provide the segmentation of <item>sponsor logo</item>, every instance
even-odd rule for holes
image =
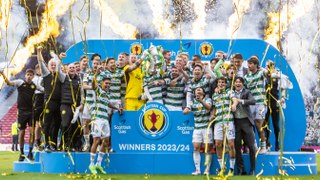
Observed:
[[[210,57],[213,53],[214,49],[212,44],[208,42],[203,42],[202,44],[201,42],[199,49],[201,57],[202,56],[206,57]]]
[[[177,126],[177,130],[181,132],[181,134],[186,135],[192,134],[192,132],[194,129],[193,125],[191,125],[190,120],[186,120],[182,122],[181,125],[179,125]]]
[[[120,134],[127,134],[127,131],[132,129],[131,126],[126,124],[126,119],[122,118],[124,119],[119,119],[118,123],[117,124],[113,126],[113,129],[117,131],[119,135]]]

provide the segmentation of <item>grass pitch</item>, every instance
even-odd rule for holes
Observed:
[[[179,180],[188,180],[211,179],[220,179],[216,176],[211,175],[209,178],[205,176],[180,175],[151,175],[147,174],[143,175],[135,175],[111,174],[96,176],[91,175],[87,174],[54,174],[32,173],[18,173],[12,172],[13,162],[17,160],[19,153],[15,152],[6,151],[4,152],[0,152],[0,179],[26,180],[32,179],[33,180],[39,180],[48,179],[53,180],[64,179],[96,179],[125,180],[129,179],[130,180],[172,180],[170,179]],[[312,176],[294,176],[284,177],[281,179],[294,180],[308,180],[312,179],[316,180],[320,179],[320,154],[317,154],[317,161],[318,175]],[[256,179],[256,177],[244,176],[234,176],[227,179],[236,180],[245,180]],[[260,179],[274,179],[276,180],[282,178],[279,176],[268,177],[266,176],[261,176]]]

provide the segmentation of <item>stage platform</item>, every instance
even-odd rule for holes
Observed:
[[[160,153],[162,154],[156,153],[116,153],[116,152],[105,155],[102,165],[108,174],[190,174],[194,171],[194,167],[192,157],[192,153],[188,154],[184,153]],[[13,171],[16,172],[28,172],[51,173],[89,173],[88,167],[90,160],[90,153],[69,152],[71,153],[59,152],[54,152],[50,153],[42,152],[34,152],[35,160],[32,162],[26,160],[23,162],[14,162]],[[288,175],[317,175],[316,153],[308,152],[284,152],[283,165],[282,166]],[[278,168],[280,152],[271,152],[263,155],[258,155],[256,165],[256,174],[263,173],[260,175],[279,175]],[[213,153],[213,162],[211,168],[211,174],[215,174],[218,166],[217,156]],[[244,154],[244,160],[248,172],[249,170],[249,158],[248,154]],[[227,165],[229,164],[228,157],[226,155]],[[202,167],[204,160],[202,156]]]

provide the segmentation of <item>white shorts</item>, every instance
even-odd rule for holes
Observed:
[[[267,111],[267,109],[266,105],[262,104],[257,104],[253,105],[250,105],[250,113],[251,113],[253,118],[255,119],[253,120],[261,120],[265,119],[265,115]]]
[[[212,129],[210,127],[208,130],[208,135],[207,133],[207,129],[196,129],[193,131],[192,142],[195,143],[212,143],[213,141],[212,133]]]
[[[226,131],[227,140],[230,140],[235,139],[235,129],[234,122],[232,121],[228,122],[220,122],[215,124],[214,127],[214,139],[217,140],[223,140],[224,134],[224,127]]]
[[[110,137],[110,129],[109,122],[106,120],[102,120],[99,119],[92,121],[92,128],[91,133],[93,137],[93,138],[98,137],[102,139],[109,137]]]
[[[110,103],[111,103],[116,107],[118,108],[122,106],[122,104],[121,100],[116,100],[118,101],[110,101]],[[109,108],[108,106],[107,111],[109,115],[116,113],[114,112],[117,112],[117,110],[112,108]]]
[[[90,109],[88,104],[86,103],[85,103],[82,115],[82,119],[91,119],[90,110],[88,109]]]

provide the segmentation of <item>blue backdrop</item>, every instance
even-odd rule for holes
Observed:
[[[284,111],[285,115],[285,126],[284,149],[286,151],[297,151],[302,144],[305,136],[306,126],[306,119],[303,98],[297,81],[289,65],[283,56],[272,46],[261,40],[255,40],[245,39],[229,41],[229,40],[219,39],[221,40],[137,40],[89,40],[84,42],[80,42],[69,48],[67,52],[67,57],[62,62],[67,63],[78,61],[81,56],[86,54],[90,57],[93,53],[99,53],[102,57],[104,59],[108,57],[117,57],[118,53],[123,52],[133,52],[138,54],[149,47],[152,42],[155,45],[161,45],[165,49],[170,50],[174,58],[180,51],[187,52],[191,56],[195,54],[199,54],[203,60],[209,60],[213,58],[216,51],[221,50],[228,53],[228,55],[235,53],[241,53],[245,59],[247,59],[254,54],[259,56],[264,68],[267,59],[272,59],[282,72],[288,76],[293,84],[294,88],[289,91],[290,97],[287,102],[287,106]],[[177,134],[172,136],[168,135],[159,138],[164,141],[159,142],[159,139],[150,139],[136,129],[132,134],[127,135],[123,143],[131,143],[137,141],[138,136],[147,141],[156,142],[167,144],[171,144],[177,141],[176,145],[179,145],[178,141],[181,136],[181,132],[176,128],[171,128],[171,132]],[[139,117],[139,111],[134,114],[134,112],[130,112],[132,116],[116,116],[120,122],[125,117],[127,123],[131,123],[132,126],[136,127],[137,123],[136,122]],[[184,115],[177,113],[171,114],[168,112],[171,120],[176,119],[185,118]],[[274,135],[271,133],[271,143],[274,144]],[[112,126],[112,131],[120,131]],[[192,151],[192,147],[188,148]],[[270,131],[273,131],[272,126]],[[153,147],[148,147],[149,149]]]

